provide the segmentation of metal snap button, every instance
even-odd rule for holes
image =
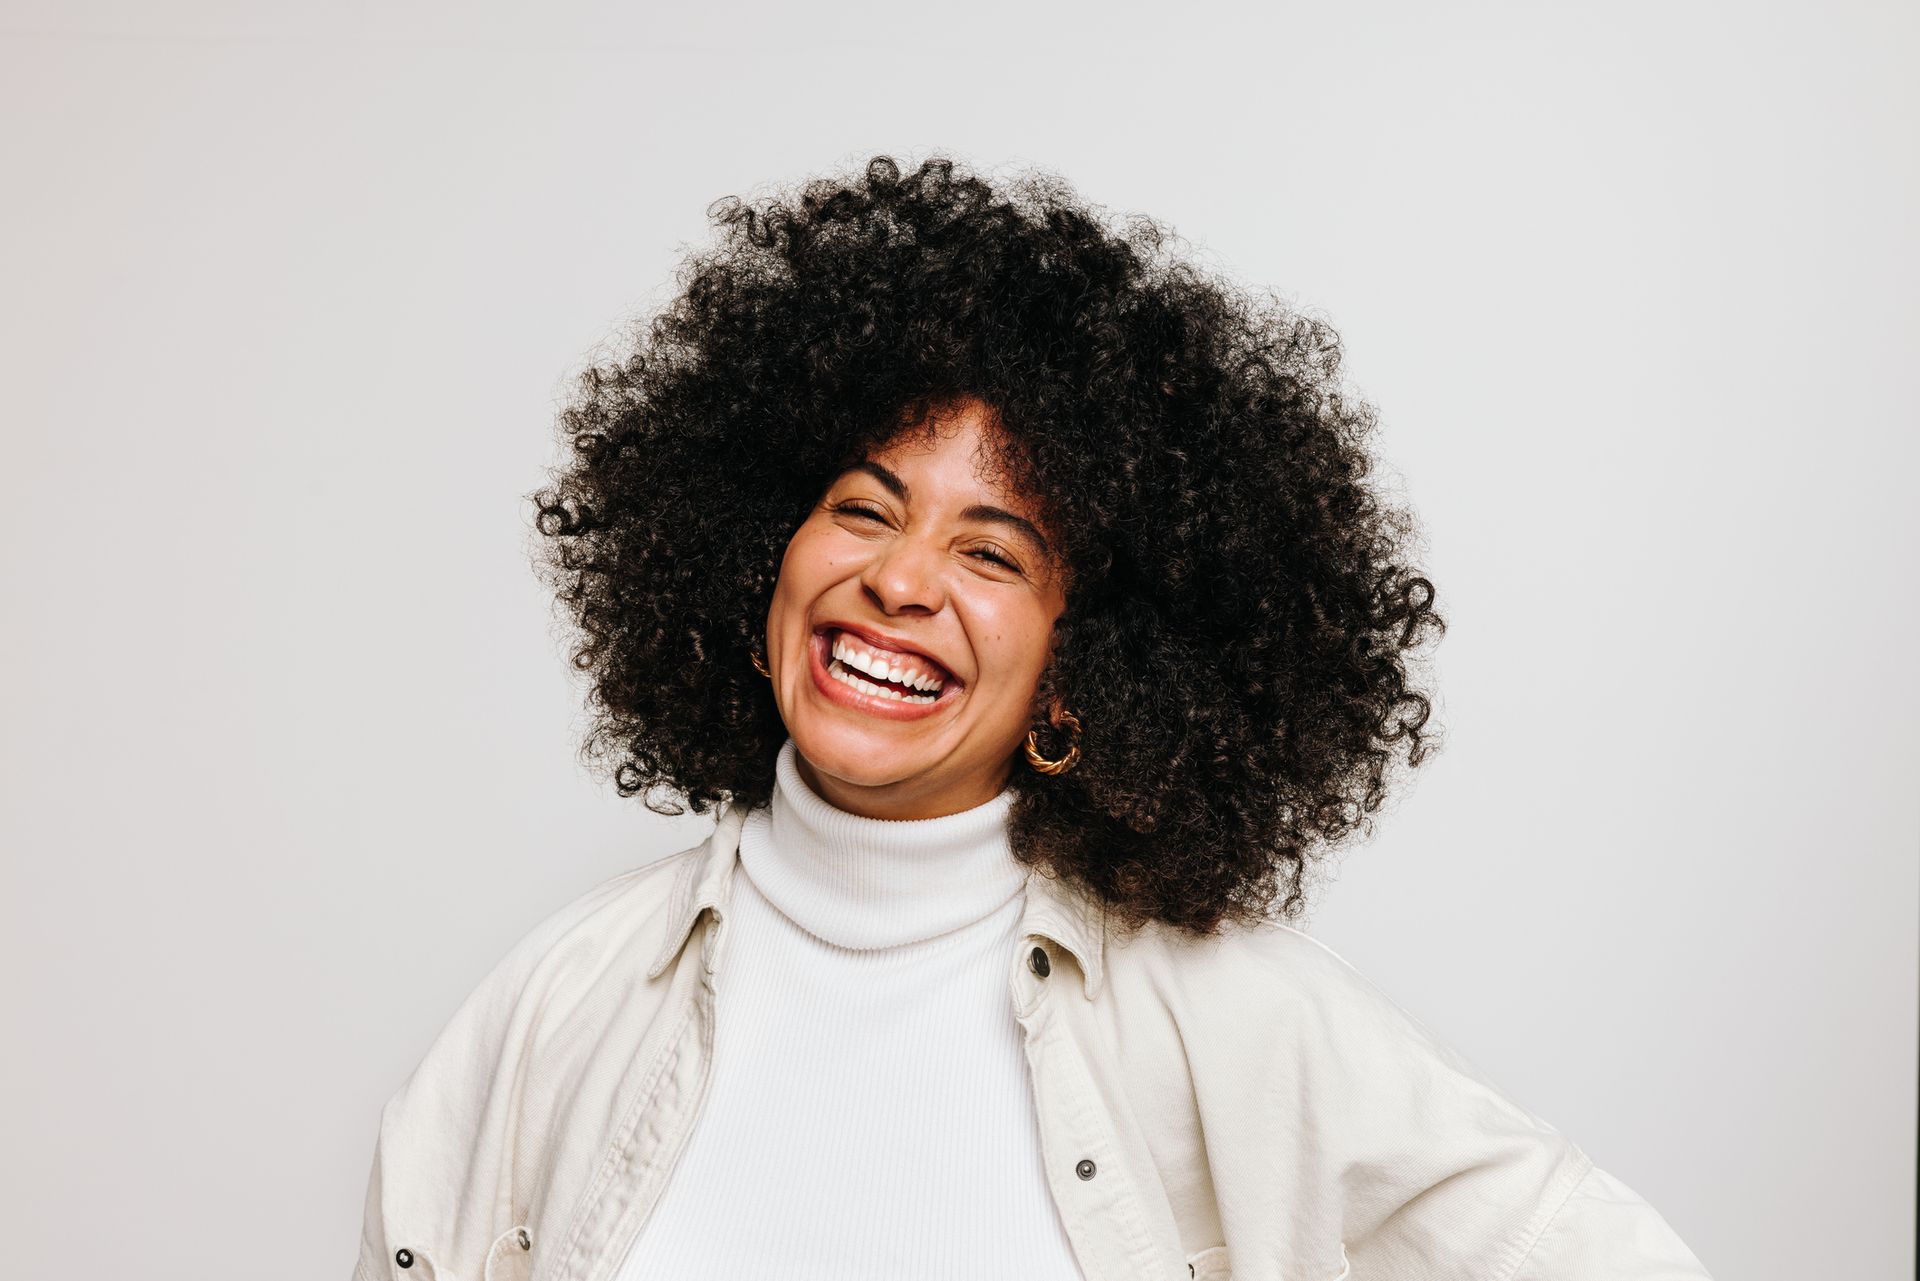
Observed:
[[[516,1237],[517,1243],[523,1251],[530,1250],[530,1237],[527,1231],[523,1228],[517,1230]]]
[[[1045,978],[1050,972],[1050,962],[1045,949],[1039,946],[1035,946],[1030,953],[1029,964],[1034,973]]]
[[[1075,1167],[1077,1175],[1085,1181],[1094,1177],[1096,1169],[1095,1163],[1089,1159],[1082,1159]]]
[[[400,1268],[407,1269],[413,1265],[414,1257],[410,1250],[402,1248],[396,1252],[395,1261]]]

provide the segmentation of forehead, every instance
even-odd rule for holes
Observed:
[[[904,423],[892,437],[868,448],[864,458],[878,461],[897,474],[910,470],[924,474],[939,474],[945,482],[984,490],[1001,504],[1036,518],[1040,505],[1019,481],[1017,444],[990,406],[972,398],[931,407],[919,420]]]

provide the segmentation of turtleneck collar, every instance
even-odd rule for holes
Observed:
[[[812,790],[799,773],[797,745],[789,736],[777,756],[775,788],[768,806],[750,812],[741,832],[739,858],[757,889],[793,921],[822,940],[852,949],[873,949],[919,942],[981,920],[1006,904],[1025,885],[1028,869],[1013,859],[1008,822],[1015,792],[1009,787],[987,802],[954,814],[919,820],[874,819],[838,809]]]

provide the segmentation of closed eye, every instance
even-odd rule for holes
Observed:
[[[856,502],[849,501],[834,505],[833,510],[837,513],[843,513],[885,523],[885,514]],[[1022,573],[1020,566],[990,549],[981,548],[968,554],[980,557],[1015,573]]]
[[[1018,566],[991,551],[984,549],[980,549],[970,554],[982,557],[1012,571],[1018,572]]]

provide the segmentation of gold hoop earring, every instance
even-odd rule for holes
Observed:
[[[761,656],[757,651],[750,651],[750,657],[753,665],[760,674],[770,679],[772,678],[772,673]]]
[[[1026,740],[1025,753],[1032,768],[1045,775],[1053,776],[1065,773],[1075,765],[1081,756],[1077,742],[1082,725],[1076,716],[1062,708],[1056,707],[1050,717],[1050,724],[1059,728],[1064,722],[1069,726],[1073,739],[1065,755],[1061,758],[1050,760],[1040,754],[1037,738],[1037,729],[1030,729]]]

